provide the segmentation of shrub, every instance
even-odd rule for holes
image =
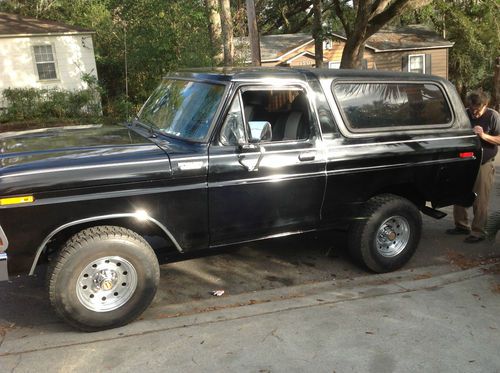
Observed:
[[[10,88],[3,91],[3,97],[8,106],[0,113],[0,122],[36,120],[65,119],[91,119],[101,116],[100,93],[96,88],[96,84],[90,84],[88,89],[77,91],[72,91],[56,89]]]

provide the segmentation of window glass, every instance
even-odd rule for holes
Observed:
[[[282,141],[303,140],[308,139],[311,133],[311,121],[308,100],[306,93],[299,89],[290,88],[292,89],[284,89],[260,90],[251,89],[245,90],[242,94],[245,115],[246,121],[266,121],[270,123],[272,128],[272,141]]]
[[[220,137],[221,143],[224,145],[237,145],[246,142],[245,136],[244,125],[240,102],[238,94],[234,99],[230,109],[223,125]]]
[[[322,132],[324,138],[333,138],[338,136],[338,130],[330,109],[330,107],[328,103],[321,87],[319,83],[314,80],[310,80],[309,83],[315,94],[314,96],[320,124]]]
[[[353,130],[363,131],[404,127],[417,127],[449,124],[452,118],[450,109],[441,89],[437,85],[426,83],[339,83],[334,85],[334,92],[342,110],[348,126]]]
[[[54,57],[51,45],[41,45],[39,46],[33,46],[34,50],[35,60],[37,68],[39,79],[40,80],[57,79],[56,69]]]
[[[180,80],[164,80],[146,102],[139,113],[138,118],[139,121],[155,128],[166,134],[191,140],[198,141],[205,139],[207,135],[212,121],[223,96],[225,86],[223,85]]]
[[[424,60],[424,55],[412,55],[414,56],[409,56],[409,72],[420,73],[424,73],[424,65],[425,67]]]

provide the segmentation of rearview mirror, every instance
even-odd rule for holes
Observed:
[[[249,121],[250,133],[250,143],[256,143],[263,142],[272,140],[272,128],[270,123],[266,121]]]

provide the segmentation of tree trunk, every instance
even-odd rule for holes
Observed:
[[[361,38],[352,37],[347,39],[343,50],[340,68],[345,69],[360,69],[362,66],[362,61],[364,53],[364,40]]]
[[[353,9],[356,14],[355,20],[350,19],[344,10],[340,0],[331,0],[337,16],[343,25],[347,38],[341,61],[341,68],[360,68],[362,64],[364,48],[364,44],[369,37],[380,30],[385,25],[393,19],[399,16],[407,9],[416,9],[424,5],[428,4],[431,0],[379,0],[375,1],[371,0],[353,0]]]
[[[500,111],[500,57],[497,57],[494,69],[493,93],[493,100],[492,104],[494,109],[498,111],[499,109]]]
[[[251,49],[251,54],[252,66],[261,66],[261,61],[260,44],[258,31],[256,18],[255,11],[255,5],[254,0],[246,0],[247,15],[248,23],[249,36]]]
[[[230,4],[230,0],[219,0],[220,7],[221,13],[220,12],[221,17],[223,40],[224,62],[224,66],[232,66],[234,63],[234,55],[233,32],[233,27],[231,13]]]
[[[323,39],[322,16],[322,0],[313,0],[313,11],[314,15],[313,32],[313,37],[315,41],[315,64],[316,68],[323,68]]]
[[[207,8],[209,20],[209,26],[210,38],[212,49],[212,56],[216,65],[220,64],[223,60],[222,44],[222,40],[221,19],[219,11],[218,0],[205,0],[205,4]]]

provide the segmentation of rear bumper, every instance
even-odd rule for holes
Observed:
[[[7,254],[5,253],[0,253],[0,281],[7,281],[9,277],[8,275],[7,258]]]

